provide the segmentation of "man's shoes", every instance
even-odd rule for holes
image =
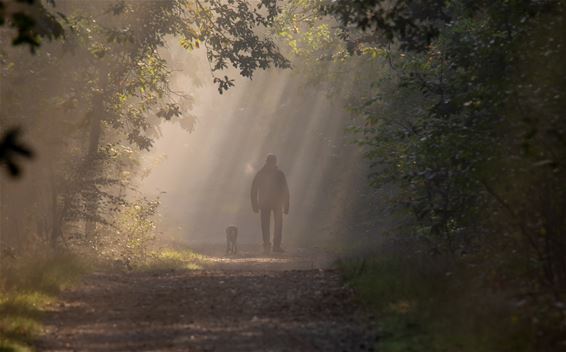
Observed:
[[[284,253],[285,251],[279,246],[274,246],[272,250],[275,253]]]

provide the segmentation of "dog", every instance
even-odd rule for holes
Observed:
[[[226,228],[226,235],[227,245],[226,254],[237,254],[237,243],[238,231],[238,227],[231,225]]]

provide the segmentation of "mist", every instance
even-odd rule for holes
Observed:
[[[289,70],[269,70],[256,73],[252,80],[237,79],[234,86],[221,96],[213,84],[201,84],[209,75],[203,51],[192,53],[188,59],[182,49],[171,46],[168,53],[174,72],[172,79],[174,91],[192,95],[194,100],[190,113],[195,116],[194,130],[189,131],[172,122],[163,122],[159,127],[160,133],[153,149],[143,156],[143,167],[151,170],[141,183],[141,191],[151,196],[159,195],[161,203],[159,230],[168,235],[174,234],[188,243],[223,243],[225,226],[235,225],[240,228],[241,240],[245,243],[259,243],[261,236],[258,216],[251,210],[250,191],[253,178],[263,164],[268,153],[277,154],[279,166],[287,175],[291,196],[291,212],[284,220],[284,243],[294,246],[338,246],[343,239],[349,214],[367,177],[361,149],[353,144],[354,136],[347,134],[346,127],[354,123],[352,115],[336,100],[332,101],[327,92],[313,85],[299,75]],[[201,68],[196,73],[201,80],[193,81],[194,67]],[[348,87],[352,82],[343,82]],[[191,67],[188,75],[186,67]]]

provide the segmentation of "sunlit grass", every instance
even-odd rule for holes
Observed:
[[[43,306],[44,307],[53,302],[53,297],[44,293],[36,292],[13,292],[0,295],[0,317],[4,317],[8,315],[29,316],[37,316]]]
[[[38,335],[41,331],[41,325],[36,319],[14,315],[8,315],[0,317],[0,331],[2,331],[2,335],[6,338],[6,340],[12,339],[14,341],[30,341],[34,336]]]
[[[2,279],[0,290],[0,351],[31,351],[32,342],[42,331],[41,321],[48,307],[56,301],[57,294],[67,287],[77,282],[80,277],[90,269],[85,260],[69,254],[54,254],[33,256],[2,262],[0,274]]]
[[[151,257],[146,264],[142,265],[139,269],[146,270],[168,270],[175,269],[196,270],[203,269],[205,265],[210,265],[212,262],[210,258],[204,255],[195,252],[189,249],[178,250],[176,249],[163,249],[153,253]]]

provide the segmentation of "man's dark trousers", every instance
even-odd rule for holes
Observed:
[[[274,216],[274,247],[278,248],[281,244],[282,237],[283,213],[282,207],[266,207],[261,209],[261,223],[263,238],[264,245],[270,244],[270,226],[271,212]]]

